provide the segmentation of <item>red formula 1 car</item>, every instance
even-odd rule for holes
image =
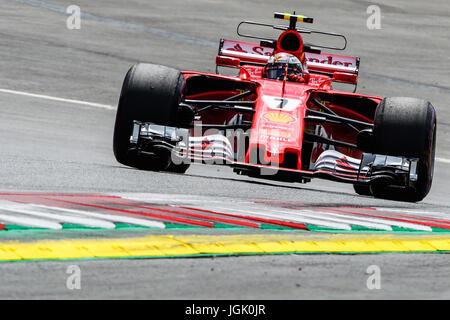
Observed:
[[[128,72],[124,80],[116,117],[113,146],[115,157],[122,164],[142,169],[184,173],[192,162],[229,165],[236,173],[255,177],[295,182],[307,182],[316,177],[351,183],[358,194],[405,201],[421,201],[428,193],[432,184],[436,138],[436,113],[430,102],[413,98],[399,97],[386,98],[355,93],[359,67],[359,58],[321,52],[325,49],[344,50],[347,42],[343,35],[298,27],[297,22],[312,23],[314,19],[300,15],[275,13],[275,18],[288,20],[290,25],[275,25],[246,21],[241,22],[237,29],[238,35],[259,40],[253,43],[221,39],[216,59],[217,71],[226,67],[235,68],[237,75],[231,76],[191,71],[180,71],[164,66],[142,63],[134,65]],[[242,33],[242,27],[269,27],[281,32],[277,40]],[[304,42],[303,37],[315,34],[331,37],[342,42],[340,46],[328,47]],[[333,89],[340,82],[354,87],[353,93]]]

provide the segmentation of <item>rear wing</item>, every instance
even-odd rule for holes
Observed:
[[[304,52],[305,56],[306,65],[309,71],[313,73],[317,73],[326,74],[332,76],[334,72],[338,72],[349,73],[357,76],[359,72],[359,65],[360,61],[359,57],[346,56],[334,54],[311,52]],[[257,44],[253,43],[231,40],[221,39],[219,47],[218,58],[221,57],[238,58],[240,61],[240,65],[265,65],[272,54],[274,50],[273,48],[261,46]],[[218,63],[221,59],[217,59]],[[217,65],[221,65],[219,62]]]
[[[257,44],[239,41],[221,39],[220,42],[218,55],[220,56],[236,58],[240,59],[241,65],[250,64],[265,65],[272,54],[274,50],[273,48],[258,46]]]

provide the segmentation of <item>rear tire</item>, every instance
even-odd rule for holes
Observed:
[[[176,124],[178,106],[181,100],[184,86],[184,78],[180,71],[164,66],[149,64],[136,64],[129,69],[124,80],[117,110],[114,130],[113,143],[113,149],[116,160],[120,163],[129,166],[141,169],[158,171],[167,169],[171,164],[170,152],[161,150],[155,157],[150,157],[139,154],[135,151],[130,151],[130,138],[132,134],[133,120],[145,122],[150,122],[161,125],[172,126]]]
[[[434,108],[430,102],[418,99],[410,98],[398,97],[396,98],[387,98],[383,99],[377,108],[375,117],[373,133],[375,153],[386,155],[418,158],[417,171],[418,179],[414,188],[397,188],[386,185],[373,185],[370,189],[375,197],[412,202],[421,201],[429,193],[433,178],[436,138],[436,113]]]

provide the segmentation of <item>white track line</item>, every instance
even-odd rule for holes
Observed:
[[[34,207],[41,208],[47,210],[53,210],[75,214],[77,214],[105,220],[130,224],[143,226],[148,227],[161,228],[165,229],[165,224],[161,222],[145,219],[141,219],[124,216],[118,215],[112,215],[100,213],[95,213],[86,211],[71,209],[57,207],[53,207],[41,205],[31,205]]]
[[[34,210],[31,206],[25,205],[2,205],[0,208],[1,210],[20,213],[25,215],[29,215],[59,222],[63,222],[80,225],[97,228],[114,229],[115,227],[114,223],[106,221],[96,219],[80,217],[68,215],[64,215],[51,213],[41,212]]]
[[[379,220],[363,218],[346,216],[336,213],[332,213],[319,211],[315,211],[308,209],[290,209],[282,208],[284,209],[270,208],[255,208],[253,209],[262,210],[269,212],[280,213],[290,215],[299,215],[310,218],[340,223],[344,223],[350,225],[360,226],[373,229],[377,229],[387,231],[392,231],[392,228],[389,223],[384,223],[384,221],[379,221]]]
[[[116,108],[110,105],[103,104],[84,101],[71,99],[67,99],[58,97],[51,96],[26,92],[7,89],[0,89],[0,93],[3,93],[12,94],[30,97],[48,100],[75,104],[93,107],[106,109],[111,110],[115,110]]]
[[[389,216],[385,216],[381,217],[372,217],[382,223],[386,223],[392,226],[417,230],[419,231],[423,231],[432,232],[432,228],[428,226],[420,224],[420,223],[416,224],[416,223],[401,222],[396,220],[391,220]],[[344,212],[341,214],[346,215],[352,215],[352,213],[344,213]],[[359,215],[356,212],[355,215]],[[395,218],[397,217],[392,217]]]
[[[328,221],[317,219],[312,219],[296,215],[288,214],[278,214],[267,210],[255,211],[237,209],[228,207],[212,206],[200,206],[204,209],[210,210],[210,211],[227,213],[228,212],[240,212],[248,216],[252,216],[271,219],[276,219],[284,221],[289,221],[310,224],[323,227],[337,229],[347,230],[351,230],[351,227],[349,225],[342,223],[336,223]]]
[[[384,207],[377,207],[376,210],[379,211],[385,211],[399,213],[404,213],[408,218],[413,219],[418,219],[423,218],[427,219],[432,218],[442,220],[447,222],[445,223],[450,223],[450,212],[448,213],[424,210],[416,209],[411,210],[407,209],[403,209]],[[419,215],[421,216],[410,216],[407,214],[412,214]]]
[[[441,157],[437,157],[436,156],[435,161],[443,163],[450,164],[450,159],[440,158]]]
[[[17,225],[32,227],[42,228],[49,229],[55,229],[59,230],[62,229],[62,225],[58,223],[42,219],[32,218],[22,215],[0,214],[0,221]]]
[[[358,225],[376,229],[380,229],[388,231],[392,231],[392,226],[412,229],[420,231],[432,232],[432,228],[424,225],[412,223],[401,222],[389,219],[389,217],[383,218],[373,218],[377,223],[363,223],[350,220],[348,215],[343,214],[339,217],[333,218],[326,215],[331,215],[327,212],[320,212],[304,210],[290,210],[292,211],[281,210],[274,208],[258,208],[256,207],[252,210],[257,210],[257,212],[264,212],[268,216],[274,218],[288,219],[291,220],[299,217],[299,215],[308,218],[315,219],[308,222],[304,222],[320,226],[327,226],[323,223],[336,223],[348,226],[349,230],[351,230],[350,225]],[[250,212],[250,211],[239,209],[232,209],[234,210],[238,210],[242,212]],[[226,206],[228,210],[231,210],[230,206]],[[335,213],[339,216],[341,213]],[[389,225],[389,229],[385,227]]]
[[[299,213],[299,214],[311,217],[316,217],[321,219],[346,223],[350,225],[360,226],[368,228],[388,231],[392,231],[392,227],[389,224],[379,220],[374,219],[360,218],[350,216],[346,216],[339,214],[324,212],[320,211],[306,210],[299,209],[301,210],[293,210],[294,213]],[[285,210],[280,212],[286,212]]]

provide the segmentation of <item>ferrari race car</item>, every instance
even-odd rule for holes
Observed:
[[[432,184],[436,141],[436,111],[429,101],[404,97],[379,97],[355,93],[358,77],[360,58],[327,53],[323,49],[344,50],[347,43],[346,36],[297,26],[298,22],[313,23],[313,18],[293,14],[275,13],[274,18],[288,20],[289,24],[274,25],[243,20],[236,30],[239,36],[259,40],[255,43],[221,39],[216,60],[216,73],[181,71],[165,66],[143,63],[132,66],[125,77],[117,110],[113,141],[113,148],[116,159],[122,164],[140,169],[184,173],[192,163],[228,165],[238,174],[267,179],[305,183],[316,177],[353,184],[357,194],[404,201],[420,201],[427,195]],[[304,42],[303,37],[315,34],[337,39],[340,45],[327,46]],[[249,27],[270,28],[281,34],[275,39],[260,37],[241,30]],[[235,69],[235,75],[220,74],[219,70],[231,70]],[[338,90],[333,87],[347,85],[352,90]]]

